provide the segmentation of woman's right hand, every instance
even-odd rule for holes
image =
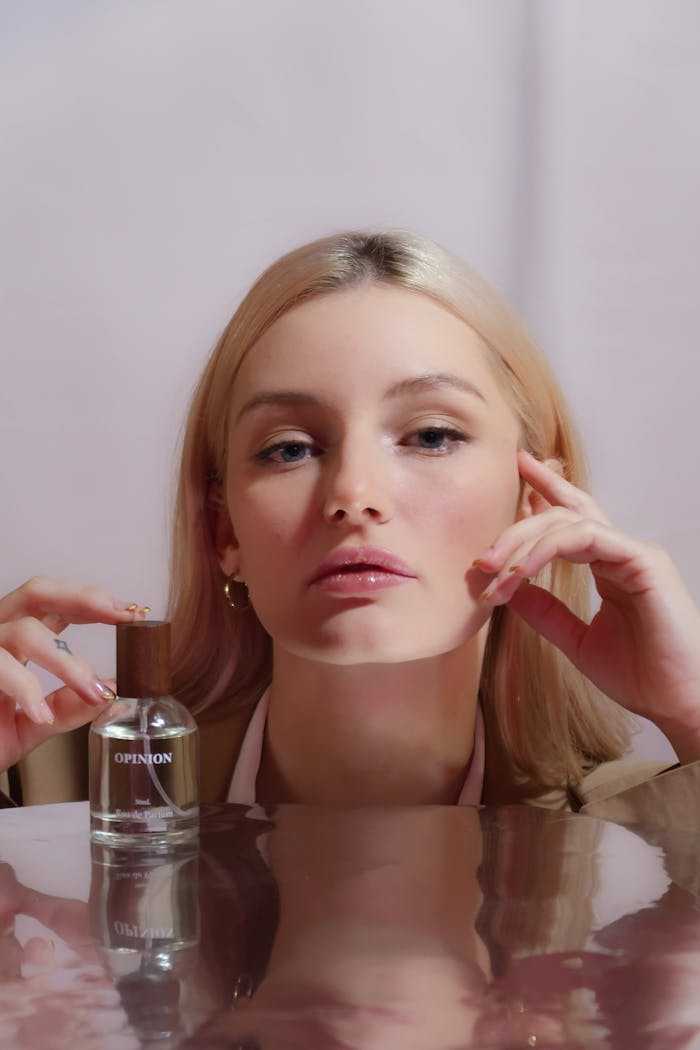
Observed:
[[[5,770],[49,737],[77,727],[92,719],[100,706],[114,697],[112,686],[102,681],[87,661],[71,649],[59,636],[69,624],[101,623],[114,625],[144,618],[149,609],[116,600],[102,589],[36,576],[0,600],[0,770]],[[45,697],[37,675],[26,666],[29,661],[55,675],[66,684]]]

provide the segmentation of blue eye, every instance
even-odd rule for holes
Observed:
[[[414,433],[409,440],[409,444],[414,444],[422,450],[439,453],[446,453],[452,451],[457,444],[464,443],[467,439],[465,435],[456,429],[448,427],[426,427]]]
[[[286,464],[298,463],[311,456],[314,452],[309,445],[296,441],[286,441],[273,444],[256,453],[254,458],[259,461]]]

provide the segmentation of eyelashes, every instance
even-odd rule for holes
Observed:
[[[412,449],[421,454],[431,456],[447,456],[472,439],[465,433],[453,427],[437,425],[419,428],[409,433],[398,442],[398,448]],[[262,464],[274,464],[280,466],[291,466],[322,455],[326,450],[316,442],[309,438],[295,438],[287,440],[278,440],[264,447],[253,455],[253,461]]]
[[[443,455],[450,452],[458,445],[466,443],[469,439],[467,435],[453,427],[441,426],[434,426],[421,428],[413,433],[410,437],[415,440],[415,446],[413,440],[404,442],[411,447],[415,447],[430,453]]]
[[[322,453],[321,449],[313,443],[307,441],[291,440],[289,441],[278,441],[262,449],[253,456],[254,460],[261,463],[292,464]]]

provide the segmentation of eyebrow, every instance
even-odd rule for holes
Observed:
[[[414,393],[428,392],[438,389],[456,389],[461,392],[475,396],[486,404],[486,399],[482,392],[474,384],[460,376],[450,373],[428,373],[403,380],[391,387],[387,393],[387,398],[393,398]]]
[[[392,400],[403,396],[443,389],[454,389],[475,397],[487,404],[485,396],[474,384],[459,376],[451,373],[428,373],[402,380],[390,387],[384,396],[385,400]],[[299,391],[280,390],[262,393],[251,398],[240,410],[236,418],[236,423],[245,415],[261,407],[272,406],[293,405],[305,407],[322,407],[327,404],[315,395]]]

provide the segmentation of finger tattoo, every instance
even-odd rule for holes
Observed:
[[[72,652],[67,644],[64,640],[57,638],[53,639],[55,645],[58,650],[63,651],[71,655],[72,655]]]

